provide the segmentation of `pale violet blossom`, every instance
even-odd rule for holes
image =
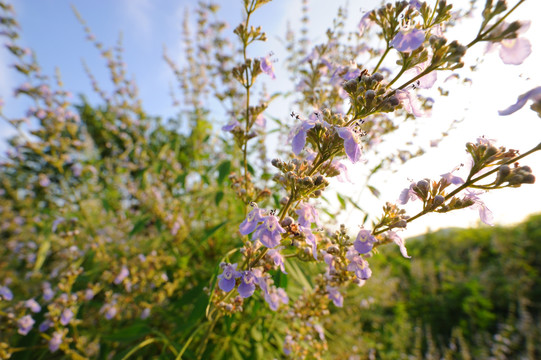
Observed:
[[[541,101],[541,86],[534,88],[525,93],[520,95],[517,100],[516,103],[503,110],[498,111],[500,116],[505,116],[510,115],[522,108],[526,103],[529,99],[535,102]]]

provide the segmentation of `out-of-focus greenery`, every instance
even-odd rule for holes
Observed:
[[[408,240],[408,250],[412,257],[410,261],[397,257],[386,249],[372,259],[374,274],[371,282],[358,290],[357,296],[348,298],[344,307],[333,314],[330,342],[341,343],[345,350],[335,358],[346,358],[352,347],[357,347],[367,357],[371,352],[381,359],[537,359],[541,354],[541,326],[541,215],[537,215],[516,226],[472,229],[447,229]]]

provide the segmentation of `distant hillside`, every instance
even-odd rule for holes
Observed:
[[[535,215],[518,226],[469,229],[446,229],[411,239],[406,243],[412,260],[401,258],[394,247],[388,246],[370,261],[374,276],[347,301],[358,301],[360,306],[346,306],[335,314],[337,322],[347,318],[346,328],[356,329],[355,336],[340,333],[343,323],[336,326],[335,341],[342,343],[343,354],[337,354],[336,359],[346,355],[351,345],[366,349],[366,355],[378,359],[519,359],[541,359],[541,215]],[[358,338],[359,328],[363,336]]]

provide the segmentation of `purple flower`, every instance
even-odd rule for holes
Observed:
[[[305,120],[295,128],[293,130],[294,135],[292,141],[292,150],[295,155],[298,155],[302,150],[306,144],[307,132],[316,125],[316,122],[311,120]]]
[[[535,102],[541,101],[541,85],[519,96],[516,103],[504,110],[498,111],[500,116],[506,116],[511,114],[517,111],[523,107],[529,99]]]
[[[433,86],[437,79],[437,71],[432,71],[422,77],[415,82],[415,87],[423,89],[429,89]],[[430,58],[426,61],[417,65],[410,70],[406,71],[405,75],[409,76],[414,77],[422,73],[431,63],[431,56]]]
[[[44,174],[40,174],[39,177],[39,185],[42,187],[47,187],[49,186],[51,182],[49,178],[45,175]]]
[[[285,270],[284,263],[284,258],[280,251],[283,247],[278,247],[280,248],[271,249],[267,252],[267,256],[274,262],[275,266],[278,266],[284,274],[288,274]]]
[[[339,171],[340,174],[337,176],[337,180],[341,182],[346,182],[353,183],[349,176],[348,168],[345,164],[338,160],[333,160],[332,165],[335,169]]]
[[[255,284],[257,283],[257,279],[253,272],[251,270],[247,270],[242,272],[241,279],[241,283],[238,288],[238,291],[241,296],[241,297],[246,298],[250,297],[254,292],[256,287]]]
[[[129,276],[129,271],[128,269],[124,264],[120,272],[114,280],[114,284],[118,285],[118,284],[122,283],[122,282],[125,278]]]
[[[74,315],[73,311],[69,308],[65,308],[67,309],[64,309],[61,315],[60,323],[65,326],[68,325],[74,316]]]
[[[371,231],[363,229],[359,231],[359,232],[356,239],[353,244],[355,249],[356,250],[361,254],[365,254],[371,251],[375,242],[376,242],[376,238],[375,237],[371,235]]]
[[[19,319],[17,323],[18,327],[18,333],[24,336],[28,334],[28,333],[32,328],[35,322],[31,316],[30,315],[26,315]]]
[[[88,301],[92,300],[95,294],[94,293],[93,289],[89,289],[91,288],[85,290],[84,297],[85,300]]]
[[[150,308],[145,308],[142,312],[140,316],[140,318],[144,320],[145,319],[147,319],[150,315],[151,311]]]
[[[338,307],[343,307],[343,297],[336,287],[327,286],[327,291],[329,299],[333,301],[334,305]]]
[[[502,60],[504,64],[518,65],[522,64],[525,59],[532,53],[531,44],[529,40],[525,38],[519,37],[520,38],[502,40],[499,52],[499,55]]]
[[[220,289],[227,293],[234,288],[236,283],[235,279],[241,276],[241,273],[236,270],[238,264],[236,263],[234,264],[223,264],[222,266],[223,270],[222,274],[218,276],[219,281],[218,285]]]
[[[49,350],[52,352],[54,352],[58,350],[60,346],[63,341],[63,332],[57,331],[55,331],[52,336],[49,342]]]
[[[423,111],[421,110],[421,106],[416,95],[407,90],[396,90],[396,96],[401,103],[404,108],[408,113],[412,114],[417,117],[420,117],[424,115]]]
[[[262,113],[260,114],[256,117],[255,124],[262,128],[265,128],[266,126],[266,120]]]
[[[10,301],[13,299],[13,295],[10,289],[6,286],[0,286],[0,299],[4,299],[5,300]]]
[[[242,126],[241,125],[238,120],[234,119],[230,121],[229,120],[228,124],[224,125],[221,129],[222,131],[229,132],[233,130],[234,128],[238,127]]]
[[[298,220],[299,225],[310,228],[312,223],[316,223],[317,227],[321,227],[321,224],[319,220],[319,216],[317,211],[314,206],[307,203],[301,203],[299,209],[295,210],[295,214],[299,215]]]
[[[445,179],[448,183],[456,185],[461,185],[465,183],[465,182],[461,177],[451,174],[460,168],[460,166],[457,167],[455,167],[451,172],[440,175],[441,177]]]
[[[412,257],[408,255],[407,250],[405,246],[405,242],[396,232],[392,231],[388,231],[387,234],[392,241],[399,246],[402,256],[406,258],[410,258]]]
[[[34,299],[30,299],[26,301],[25,302],[25,307],[29,308],[32,312],[37,313],[39,313],[41,310],[41,306]]]
[[[478,210],[481,221],[489,226],[493,226],[494,224],[493,214],[491,210],[487,208],[483,201],[477,196],[483,192],[479,192],[473,191],[466,189],[466,194],[464,199],[468,199],[474,201],[474,204],[470,206],[471,209]]]
[[[268,56],[260,58],[260,67],[262,71],[268,75],[273,79],[275,79],[274,68],[272,61],[270,59],[270,55],[268,55]]]
[[[362,258],[355,249],[351,249],[346,253],[346,257],[350,262],[346,270],[354,272],[357,278],[361,280],[366,280],[370,278],[372,274],[372,272],[367,261]]]
[[[271,309],[271,310],[276,311],[281,303],[286,304],[289,302],[289,299],[286,292],[281,288],[277,288],[273,286],[271,290],[270,291],[265,293],[264,297],[268,304]]]
[[[362,155],[361,148],[357,141],[357,135],[353,129],[348,127],[341,127],[337,130],[340,138],[344,139],[344,147],[346,154],[351,162],[355,163],[359,161]]]
[[[305,240],[307,244],[311,246],[313,258],[317,260],[317,239],[309,227],[306,227],[300,226],[301,231],[305,234]]]
[[[363,35],[367,28],[368,30],[373,23],[370,19],[369,16],[370,18],[371,11],[370,11],[368,12],[367,12],[362,16],[360,21],[358,25],[359,33],[360,36],[364,36]]]
[[[415,201],[416,199],[420,199],[419,195],[412,189],[416,186],[416,182],[412,182],[409,188],[405,188],[401,193],[399,197],[398,202],[399,204],[403,205],[407,204],[408,201]]]
[[[286,232],[280,225],[277,216],[271,215],[267,216],[263,219],[263,223],[258,226],[255,231],[252,238],[253,241],[258,240],[265,246],[268,248],[273,248],[280,244],[281,238],[281,234]]]
[[[264,210],[256,207],[249,213],[244,221],[240,224],[239,229],[240,233],[243,235],[247,235],[254,231],[256,228],[259,222],[261,222],[264,218]]]
[[[48,330],[51,326],[55,325],[54,324],[50,319],[46,319],[40,324],[38,329],[39,329],[40,332],[44,332]]]
[[[50,301],[54,296],[54,291],[53,291],[49,282],[44,282],[42,285],[43,295],[43,299],[46,301]]]
[[[409,6],[416,9],[418,11],[419,11],[423,3],[422,3],[418,0],[410,0],[409,2]]]
[[[105,313],[105,317],[108,321],[109,320],[113,319],[116,315],[118,311],[118,309],[116,305],[116,301],[113,302],[104,304],[100,310],[100,313]]]
[[[425,39],[425,31],[418,29],[414,28],[406,31],[400,31],[389,44],[401,52],[410,52],[415,50],[420,47],[423,43]]]

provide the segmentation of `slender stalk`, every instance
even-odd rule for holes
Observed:
[[[486,173],[468,181],[447,195],[445,196],[445,200],[440,206],[442,205],[448,200],[463,190],[469,187],[475,183],[497,172],[501,166],[506,165],[512,164],[525,157],[537,151],[541,150],[541,143],[535,147],[523,154],[509,160],[503,163],[494,169]],[[409,223],[430,212],[432,212],[439,207],[439,206],[429,210],[425,209],[413,216],[406,220]],[[374,232],[373,235],[377,235],[383,233],[392,229],[393,228],[388,227]]]

